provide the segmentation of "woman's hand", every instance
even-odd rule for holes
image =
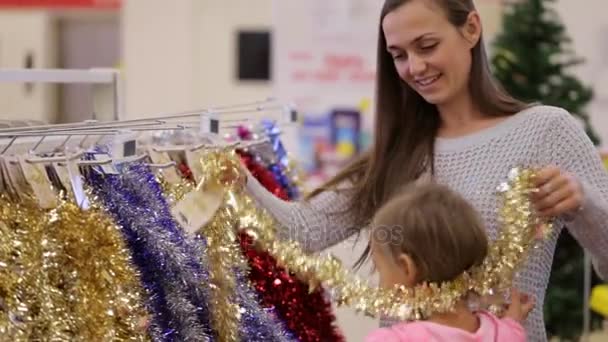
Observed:
[[[242,189],[247,183],[247,170],[245,166],[240,162],[235,162],[225,166],[221,171],[219,180],[221,185],[225,187],[229,187],[238,189]]]
[[[504,316],[514,320],[518,322],[521,322],[525,320],[530,312],[535,306],[535,302],[533,298],[525,294],[523,294],[516,289],[511,289],[511,302]]]
[[[549,217],[555,217],[563,214],[567,214],[579,210],[582,206],[584,196],[582,187],[576,178],[572,175],[561,170],[553,165],[540,170],[534,180],[535,185],[538,189],[538,192],[532,194],[532,200],[537,210],[542,216]]]

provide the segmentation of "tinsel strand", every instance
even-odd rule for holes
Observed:
[[[231,342],[236,342],[240,341],[239,329],[238,329],[243,309],[239,306],[235,296],[236,286],[235,272],[242,271],[246,268],[246,264],[236,243],[235,222],[231,208],[220,208],[213,220],[202,229],[199,233],[207,243],[206,253],[209,266],[209,276],[211,292],[211,302],[213,309],[213,326],[217,330],[220,341]]]
[[[324,289],[320,287],[311,291],[308,284],[278,265],[276,260],[269,254],[254,248],[247,234],[240,234],[241,246],[250,266],[249,278],[259,292],[265,307],[273,307],[289,328],[302,342],[325,341],[344,341],[343,337],[336,326],[331,304],[326,298]],[[267,190],[284,200],[290,199],[285,186],[279,183],[273,174],[272,168],[268,169],[262,165],[262,160],[253,155],[251,148],[249,152],[237,151],[241,160],[249,170],[252,176],[256,178]]]
[[[265,310],[259,303],[260,299],[256,294],[243,272],[239,272],[236,279],[237,283],[237,294],[239,302],[245,311],[241,317],[241,324],[240,333],[242,342],[255,342],[259,341],[278,342],[284,342],[297,341],[290,332],[286,330],[283,323],[276,314],[275,310],[271,308]]]
[[[171,320],[171,314],[168,308],[165,292],[160,279],[162,272],[154,261],[156,255],[146,246],[147,241],[142,238],[140,232],[133,226],[127,216],[121,217],[120,206],[128,202],[125,197],[119,190],[120,182],[117,175],[106,175],[97,171],[92,171],[87,174],[87,180],[104,207],[114,218],[121,228],[122,233],[130,250],[131,256],[140,273],[142,282],[147,294],[147,307],[152,316],[150,323],[150,333],[153,341],[172,341],[175,333],[174,325]]]
[[[60,277],[65,281],[63,291],[71,299],[70,304],[75,320],[75,324],[79,339],[92,341],[97,340],[118,340],[141,341],[147,340],[146,322],[148,314],[143,307],[143,292],[140,286],[138,274],[134,270],[128,252],[118,229],[109,218],[97,209],[84,211],[72,202],[62,202],[60,206],[49,213],[51,217],[47,228],[64,247],[62,251],[56,251],[63,273]]]
[[[163,227],[167,230],[173,232],[173,236],[177,249],[178,247],[185,259],[179,271],[184,281],[182,285],[185,287],[188,298],[192,303],[203,331],[207,338],[211,338],[212,332],[210,321],[208,303],[208,292],[199,284],[208,282],[208,273],[200,263],[199,255],[199,250],[195,242],[188,238],[180,225],[174,219],[170,211],[169,203],[166,199],[161,185],[148,167],[140,163],[135,163],[126,168],[124,174],[126,182],[133,193],[137,193],[143,201],[142,205],[149,207],[155,213]],[[200,329],[200,326],[193,325],[193,329]]]
[[[77,334],[74,318],[70,313],[70,305],[61,288],[63,282],[61,268],[57,257],[62,248],[61,243],[52,237],[46,228],[50,217],[42,211],[34,200],[24,200],[18,204],[2,197],[0,205],[1,211],[0,222],[4,223],[4,231],[9,231],[12,239],[9,245],[12,249],[3,261],[3,276],[2,281],[4,290],[1,294],[3,303],[1,328],[4,336],[14,341],[47,340],[65,341],[72,340]]]
[[[156,338],[162,341],[180,340],[187,341],[211,341],[209,326],[200,320],[204,310],[194,305],[191,299],[200,295],[200,293],[189,293],[197,280],[188,266],[191,262],[191,256],[178,246],[184,239],[176,231],[172,220],[156,212],[148,203],[154,196],[154,189],[148,188],[154,175],[148,174],[141,175],[128,172],[118,175],[101,175],[92,171],[90,178],[97,178],[93,183],[104,202],[104,205],[120,224],[131,244],[133,257],[145,279],[151,295],[150,300],[154,308],[153,312],[154,316],[153,322],[158,327]],[[139,180],[137,184],[129,183],[128,176]]]
[[[258,341],[281,342],[294,341],[293,337],[284,329],[283,324],[276,316],[273,309],[263,309],[259,303],[259,300],[244,274],[245,272],[234,270],[235,274],[236,288],[236,299],[242,309],[242,312],[239,330],[241,341],[245,342],[249,341],[254,342]],[[184,197],[189,192],[195,190],[194,184],[186,179],[184,179],[176,184],[170,184],[163,180],[162,177],[157,177],[170,205],[174,205]],[[208,261],[206,242],[204,238],[198,236],[195,240],[201,265],[210,265]],[[210,284],[206,283],[202,286],[206,287]]]
[[[132,267],[121,238],[115,226],[97,210],[83,211],[71,201],[61,201],[59,207],[49,211],[39,209],[33,201],[14,203],[2,198],[1,233],[3,242],[8,242],[2,250],[0,271],[3,275],[1,285],[3,319],[0,324],[1,335],[13,341],[36,340],[101,340],[116,339],[136,341],[145,341],[147,337],[145,321],[146,314],[141,305],[142,295],[137,276]]]
[[[249,278],[257,290],[265,306],[274,308],[278,315],[283,320],[299,341],[305,342],[320,341],[344,341],[344,338],[334,324],[335,320],[331,304],[324,295],[325,291],[321,288],[311,290],[309,284],[302,281],[282,267],[277,262],[271,255],[266,252],[254,247],[252,239],[246,233],[240,233],[240,239],[242,248],[249,261],[250,267]]]
[[[488,256],[481,267],[473,272],[474,281],[472,286],[476,292],[483,295],[490,295],[507,291],[511,288],[516,272],[526,260],[530,252],[553,233],[552,223],[545,221],[538,216],[530,200],[530,194],[536,190],[533,184],[533,180],[536,170],[515,168],[509,172],[507,180],[498,185],[496,190],[499,196],[502,205],[499,207],[498,220],[502,227],[496,240],[490,246]]]
[[[298,243],[279,241],[276,237],[276,223],[267,212],[255,206],[253,200],[232,184],[228,192],[232,202],[228,203],[234,210],[234,216],[241,220],[240,227],[247,227],[246,231],[261,249],[269,252],[284,266],[309,282],[312,287],[325,283],[333,292],[334,299],[338,304],[351,306],[372,316],[385,315],[403,320],[422,319],[433,314],[452,310],[455,304],[471,290],[476,290],[482,294],[491,294],[498,283],[512,281],[513,272],[521,265],[530,249],[537,227],[543,222],[533,213],[528,195],[534,189],[531,180],[534,170],[514,169],[510,172],[508,181],[498,188],[501,201],[500,217],[503,224],[501,237],[493,246],[482,271],[473,270],[470,275],[466,272],[452,281],[439,284],[423,284],[410,289],[400,285],[393,289],[382,289],[371,287],[347,271],[336,258],[329,256],[322,257],[307,255]],[[210,165],[220,165],[204,170],[207,180],[225,179],[226,169],[236,174],[229,179],[238,179],[239,170],[238,161],[232,154],[217,154],[212,157],[217,159]]]

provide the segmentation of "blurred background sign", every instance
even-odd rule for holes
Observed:
[[[0,7],[26,7],[30,8],[35,7],[48,7],[71,8],[120,8],[122,1],[120,0],[0,0]]]

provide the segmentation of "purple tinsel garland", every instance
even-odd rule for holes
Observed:
[[[153,314],[151,334],[155,341],[212,341],[213,332],[209,325],[209,314],[206,302],[207,294],[204,284],[208,284],[208,274],[205,269],[204,241],[194,241],[186,238],[181,228],[172,217],[168,203],[163,195],[161,186],[147,167],[141,164],[134,163],[123,166],[120,175],[106,175],[98,171],[90,172],[88,180],[102,200],[106,208],[123,228],[123,232],[133,255],[134,261],[141,271],[143,284],[150,294],[149,307]],[[244,310],[241,322],[241,335],[243,341],[290,341],[294,340],[271,310],[266,310],[259,305],[257,296],[244,276],[237,276],[238,282],[237,298]]]
[[[179,248],[180,237],[175,230],[163,224],[168,221],[160,217],[148,206],[143,198],[128,185],[124,175],[103,175],[96,171],[91,171],[88,178],[96,193],[101,199],[105,207],[123,229],[124,234],[133,255],[134,261],[139,268],[144,285],[150,294],[149,307],[153,315],[151,329],[151,337],[157,341],[212,341],[212,332],[207,320],[202,320],[207,314],[206,304],[195,306],[190,299],[197,296],[187,292],[192,288],[183,285],[192,283],[192,270],[186,267],[191,257]],[[139,187],[146,187],[146,181],[139,181]]]
[[[269,163],[268,168],[274,175],[277,181],[287,192],[290,200],[296,200],[299,196],[299,191],[298,189],[289,178],[286,171],[289,166],[289,160],[287,152],[280,138],[281,133],[280,129],[274,121],[268,120],[263,120],[262,123],[265,133],[270,141],[275,155],[276,161]]]
[[[187,239],[183,230],[173,218],[168,203],[156,178],[145,165],[133,163],[125,169],[125,179],[133,191],[143,191],[142,196],[153,211],[165,220],[167,225],[174,225],[175,229],[181,237],[185,252],[192,257],[188,266],[194,270],[193,275],[199,278],[194,285],[200,292],[204,291],[202,284],[208,284],[208,273],[203,265],[207,265],[205,258],[205,241],[200,238],[196,241]],[[253,290],[245,277],[237,275],[237,297],[243,309],[240,334],[242,341],[264,341],[273,342],[292,341],[293,339],[282,327],[282,323],[270,312],[261,307]],[[200,298],[208,298],[206,292],[200,294]],[[141,186],[142,180],[147,186]]]

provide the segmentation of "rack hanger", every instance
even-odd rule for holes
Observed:
[[[297,112],[289,105],[281,105],[273,97],[258,101],[211,107],[203,109],[161,114],[146,118],[127,120],[104,121],[88,120],[76,123],[39,125],[7,128],[0,129],[0,144],[1,148],[0,155],[5,154],[11,149],[17,140],[24,139],[23,145],[27,146],[29,153],[35,153],[42,144],[55,144],[54,153],[60,153],[72,137],[79,136],[83,137],[77,146],[83,149],[88,138],[92,136],[99,137],[95,144],[105,137],[114,136],[116,148],[126,150],[127,143],[134,142],[137,138],[136,134],[147,131],[173,131],[195,129],[211,142],[194,146],[164,147],[153,148],[159,152],[185,151],[187,149],[194,151],[205,146],[227,147],[218,136],[220,129],[236,128],[249,122],[250,118],[235,119],[231,116],[235,114],[281,112],[280,124],[289,124],[297,120]],[[255,142],[249,142],[245,145],[239,141],[240,146],[248,147],[254,146]],[[120,158],[125,156],[120,153],[116,154],[112,151],[112,157]],[[161,168],[172,166],[168,164],[154,166]],[[30,139],[25,143],[26,138],[40,138],[35,140]],[[267,141],[259,141],[259,145]]]
[[[84,155],[85,151],[81,150],[72,155],[68,155],[61,157],[53,157],[39,158],[33,157],[35,158],[29,158],[25,159],[26,162],[34,164],[43,163],[64,162],[70,161],[76,159],[77,159]]]
[[[123,106],[122,101],[122,83],[119,70],[106,68],[96,68],[87,70],[71,69],[4,69],[0,70],[0,82],[8,82],[13,83],[17,82],[36,83],[85,83],[92,85],[93,93],[94,117],[109,120],[119,120],[122,115]]]
[[[220,123],[228,121],[223,117],[226,115],[237,114],[241,114],[253,112],[282,111],[281,123],[286,124],[297,122],[297,112],[290,106],[286,105],[280,106],[261,107],[263,106],[258,107],[253,110],[238,110],[222,112],[208,112],[200,115],[201,125],[201,131],[205,133],[213,133],[218,134],[220,129]],[[242,123],[246,121],[242,120],[234,120],[233,118],[232,122],[237,122]]]
[[[0,128],[0,133],[29,131],[56,130],[63,129],[67,130],[79,128],[96,129],[101,127],[110,128],[116,128],[120,126],[141,125],[147,123],[151,124],[156,123],[166,123],[166,121],[197,117],[206,122],[203,126],[209,126],[209,133],[219,129],[220,118],[226,115],[239,114],[254,112],[264,112],[281,110],[284,114],[282,120],[284,122],[295,122],[297,119],[297,113],[291,105],[284,105],[272,104],[277,101],[273,98],[259,101],[213,107],[202,109],[186,111],[174,113],[167,113],[145,118],[138,119],[107,121],[102,122],[94,120],[88,120],[78,123],[41,125],[10,128]],[[254,105],[254,108],[240,108]],[[221,122],[228,122],[223,117]]]
[[[167,122],[162,120],[147,120],[149,121],[135,122],[125,122],[119,121],[110,123],[106,122],[96,124],[92,123],[67,124],[57,125],[49,125],[29,127],[25,127],[6,129],[0,129],[0,135],[5,136],[9,136],[13,134],[25,133],[29,132],[34,133],[55,132],[65,132],[78,131],[112,129],[126,129],[167,124]]]
[[[178,164],[174,161],[170,161],[170,162],[160,164],[156,164],[152,163],[147,164],[147,166],[153,169],[164,169],[172,167],[174,167]]]
[[[97,130],[93,129],[81,131],[82,130],[69,130],[61,129],[58,131],[51,130],[38,132],[30,132],[0,133],[0,138],[12,138],[0,152],[0,156],[6,154],[18,138],[29,137],[40,137],[33,147],[30,151],[33,152],[40,146],[45,138],[50,136],[61,137],[67,137],[55,150],[59,152],[73,136],[85,136],[79,144],[79,147],[83,147],[84,142],[88,136],[101,136],[101,138],[112,135],[117,136],[123,135],[132,132],[152,131],[175,130],[184,130],[189,128],[183,125],[167,126],[160,126],[154,127],[152,124],[152,127],[130,127],[127,131],[120,129],[109,129],[105,128]]]
[[[141,124],[147,122],[153,122],[164,121],[161,119],[175,119],[191,117],[196,117],[203,113],[211,111],[216,111],[221,114],[222,110],[250,106],[257,106],[254,108],[267,108],[262,106],[270,104],[277,100],[271,98],[258,101],[243,103],[219,106],[208,108],[160,114],[149,117],[137,119],[105,121],[91,120],[85,120],[81,122],[61,124],[51,124],[27,126],[0,128],[0,132],[7,132],[32,131],[51,129],[89,127],[115,127],[119,125]],[[0,70],[0,82],[2,82],[2,73]],[[245,112],[253,109],[247,109]]]

